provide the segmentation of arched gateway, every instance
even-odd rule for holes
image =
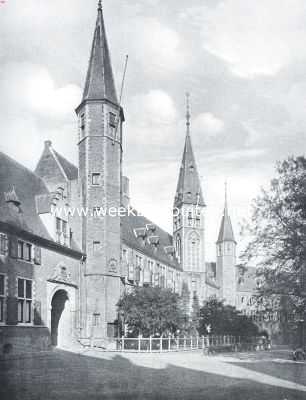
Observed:
[[[51,342],[53,346],[59,346],[59,347],[67,345],[71,343],[72,333],[72,326],[70,304],[69,296],[66,290],[61,289],[56,291],[52,298],[51,305]]]

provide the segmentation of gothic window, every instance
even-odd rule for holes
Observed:
[[[227,243],[226,246],[226,250],[227,254],[229,254],[230,256],[232,249],[232,244],[231,243]]]
[[[192,226],[192,213],[190,210],[188,213],[188,226]]]
[[[181,240],[180,235],[177,235],[176,238],[176,245],[175,243],[176,251],[176,255],[179,262],[181,261]]]
[[[188,263],[192,270],[194,271],[198,271],[200,266],[200,240],[198,234],[195,232],[191,232],[191,233],[188,238],[188,245],[187,243],[188,249]]]

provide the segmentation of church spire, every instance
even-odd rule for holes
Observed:
[[[234,236],[231,220],[228,211],[227,187],[227,182],[225,182],[225,195],[224,210],[220,228],[217,243],[225,242],[226,241],[231,241],[236,243]]]
[[[110,54],[106,34],[101,0],[98,1],[98,12],[95,30],[93,40],[90,58],[83,95],[83,101],[88,100],[107,100],[115,104],[118,104],[117,94],[116,92],[112,68]]]
[[[191,204],[201,206],[205,206],[201,186],[194,155],[191,141],[190,132],[190,94],[186,92],[186,134],[185,143],[182,161],[180,169],[179,177],[176,192],[174,203],[174,207],[179,207],[183,204]]]

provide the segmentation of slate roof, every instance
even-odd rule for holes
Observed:
[[[217,243],[220,243],[226,241],[231,241],[236,243],[232,226],[231,220],[228,211],[227,203],[226,201],[224,211],[221,222],[218,238]]]
[[[187,132],[181,165],[180,169],[176,192],[174,203],[174,207],[179,207],[183,204],[190,204],[202,206],[205,206],[205,204],[202,192],[201,185],[197,168],[194,155],[190,135],[188,130]]]
[[[128,246],[146,255],[167,265],[170,265],[176,269],[182,271],[181,265],[177,261],[176,257],[171,257],[166,253],[165,248],[173,245],[172,235],[163,230],[151,221],[143,216],[137,215],[138,216],[127,215],[121,218],[121,227],[122,241]],[[137,238],[134,231],[135,229],[144,228],[150,224],[155,226],[155,231],[148,232],[145,240],[140,237]],[[159,243],[156,247],[146,239],[150,236],[159,236]]]
[[[83,95],[83,101],[88,100],[97,100],[106,99],[118,105],[118,103],[113,74],[109,49],[106,34],[102,8],[99,4],[98,13],[94,35],[91,52],[86,80]]]

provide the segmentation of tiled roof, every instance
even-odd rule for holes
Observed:
[[[3,153],[0,153],[0,221],[10,224],[47,239],[51,239],[36,210],[36,205],[35,196],[38,195],[48,194],[48,190],[42,179],[32,172]],[[11,191],[13,186],[21,204],[19,208],[10,204],[5,201],[5,192]]]
[[[98,12],[91,53],[89,63],[85,86],[83,94],[83,100],[97,100],[106,99],[116,104],[118,103],[114,80],[109,49],[107,41],[102,9],[99,6]]]
[[[192,204],[201,206],[205,206],[205,204],[202,192],[201,185],[196,164],[191,141],[190,135],[191,134],[187,133],[185,141],[185,145],[179,175],[176,192],[174,203],[174,207],[180,207],[181,204]]]
[[[78,175],[78,168],[57,152],[53,148],[50,140],[45,141],[45,146],[43,152],[34,172],[42,178],[47,182],[52,181],[59,183],[59,182],[69,180],[73,180],[77,179]]]
[[[57,152],[54,150],[53,150],[66,175],[69,181],[70,180],[74,180],[78,178],[78,168]]]
[[[121,218],[121,227],[122,241],[128,246],[141,252],[147,256],[159,261],[167,265],[170,265],[176,269],[181,271],[182,269],[176,258],[177,257],[171,257],[167,251],[167,247],[173,245],[173,240],[171,235],[163,230],[147,218],[139,215],[134,216],[132,215],[127,215]],[[144,240],[141,236],[136,237],[135,232],[140,228],[145,228],[148,224],[155,228],[153,233],[148,232],[147,236]],[[153,242],[147,239],[154,236],[159,236],[159,241],[157,245],[149,244]]]
[[[55,195],[49,192],[42,178],[4,154],[0,152],[0,222],[11,225],[10,226],[24,231],[46,240],[54,242],[43,223],[38,213],[42,211],[46,212],[50,211],[51,200]],[[21,206],[17,206],[11,202],[6,202],[5,193],[11,192],[14,188]],[[80,250],[76,243],[72,241],[71,250],[79,252]]]

